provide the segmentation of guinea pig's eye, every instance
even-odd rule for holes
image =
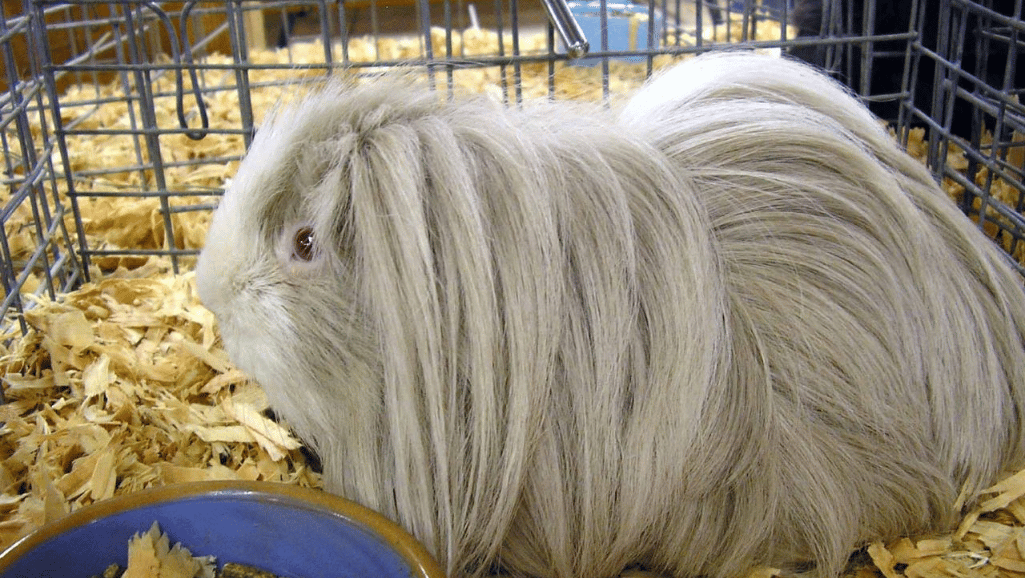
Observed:
[[[305,226],[298,229],[295,233],[293,239],[292,258],[308,262],[313,259],[315,252],[315,241],[314,232],[311,227]]]

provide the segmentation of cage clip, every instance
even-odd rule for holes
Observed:
[[[185,131],[186,136],[193,140],[201,140],[209,131],[209,121],[205,104],[200,90],[197,69],[193,66],[192,47],[187,28],[188,17],[196,3],[196,0],[188,0],[184,5],[180,15],[179,24],[179,30],[183,49],[180,55],[180,60],[176,55],[175,60],[182,66],[176,67],[176,107],[180,125]],[[188,68],[191,82],[192,91],[200,117],[202,130],[189,129],[184,112],[184,92],[182,72],[183,66]],[[172,50],[176,43],[172,34]]]
[[[196,0],[189,0],[184,3],[180,16],[178,33],[176,31],[170,16],[155,3],[150,1],[143,3],[153,14],[157,16],[167,31],[172,56],[173,66],[175,76],[176,108],[179,123],[186,136],[193,140],[201,140],[209,133],[209,120],[205,104],[199,86],[198,74],[193,64],[191,43],[187,31],[187,23],[189,15],[196,4]],[[200,116],[202,128],[198,129],[189,128],[184,108],[184,89],[183,71],[187,67],[192,84],[191,91],[196,101],[196,105]]]

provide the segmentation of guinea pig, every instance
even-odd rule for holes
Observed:
[[[400,73],[362,84],[339,81],[284,108],[262,126],[217,210],[197,267],[198,295],[216,315],[226,350],[238,366],[265,388],[273,407],[322,458],[325,488],[392,517],[425,544],[456,577],[502,572],[517,576],[601,578],[635,566],[674,576],[733,577],[759,564],[831,577],[841,572],[852,552],[871,541],[951,527],[961,492],[971,500],[1006,468],[1022,466],[1025,377],[1025,294],[1008,258],[956,209],[922,165],[902,152],[876,119],[841,86],[803,63],[729,51],[694,58],[654,78],[620,108],[547,101],[506,108],[483,97],[446,98]]]

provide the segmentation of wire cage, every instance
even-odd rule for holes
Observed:
[[[56,295],[82,281],[120,267],[136,267],[152,256],[166,256],[175,272],[189,268],[202,245],[207,221],[266,110],[295,90],[335,74],[373,75],[396,65],[421,70],[441,91],[485,91],[511,105],[533,98],[586,98],[614,101],[671,60],[728,44],[754,50],[774,51],[815,63],[849,85],[930,167],[964,209],[1019,264],[1025,257],[1025,204],[1022,90],[1023,23],[1021,0],[913,0],[889,2],[870,0],[653,0],[634,2],[607,0],[359,0],[185,2],[4,0],[0,13],[0,131],[4,160],[0,274],[3,280],[8,331],[25,330],[21,315],[34,293]]]
[[[52,136],[52,123],[46,113],[45,104],[48,100],[41,74],[42,63],[34,50],[32,19],[25,14],[9,14],[6,1],[0,8],[0,58],[4,71],[0,76],[0,138],[3,153],[3,171],[0,175],[2,202],[0,216],[3,226],[0,236],[0,276],[4,289],[3,312],[22,311],[29,297],[46,291],[51,299],[59,292],[69,289],[81,280],[81,270],[67,227],[66,199],[62,199],[53,160],[57,146]],[[26,327],[22,317],[14,317],[22,332]]]
[[[912,74],[908,75],[907,90],[911,96],[906,107],[905,127],[923,125],[929,134],[927,159],[937,177],[960,202],[962,209],[976,220],[984,230],[1007,250],[1022,272],[1023,210],[1025,206],[1023,171],[1025,160],[1025,109],[1021,100],[1025,84],[1025,29],[1021,2],[944,0],[933,14],[927,2],[916,27],[924,33],[912,45]]]

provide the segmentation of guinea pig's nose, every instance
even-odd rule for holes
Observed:
[[[212,311],[220,318],[230,306],[233,272],[238,270],[241,265],[239,260],[245,258],[242,250],[243,242],[240,238],[238,218],[231,204],[226,202],[227,194],[222,199],[213,215],[206,235],[204,247],[200,253],[195,267],[198,296],[203,305]]]

